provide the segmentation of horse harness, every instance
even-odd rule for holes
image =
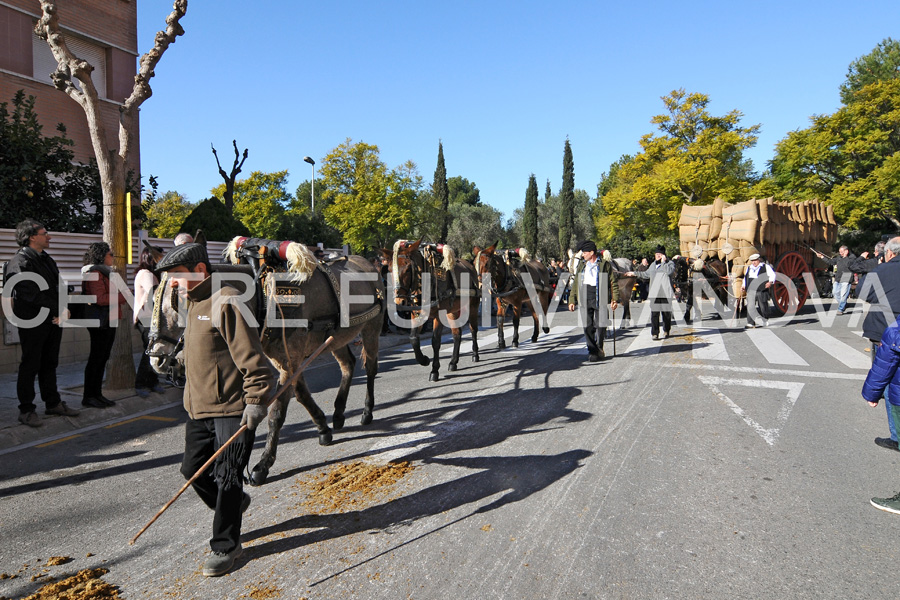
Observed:
[[[398,275],[395,279],[395,297],[407,299],[408,303],[398,306],[398,310],[406,312],[418,312],[432,309],[444,301],[454,296],[461,296],[462,292],[453,269],[445,269],[441,264],[443,257],[441,250],[437,244],[420,245],[417,252],[422,261],[422,266],[418,265],[414,255],[406,255],[409,261],[410,281],[408,286],[402,285]],[[423,301],[422,282],[424,273],[430,274],[436,283],[430,290],[430,303],[426,306]],[[401,294],[399,290],[403,290],[406,294]]]

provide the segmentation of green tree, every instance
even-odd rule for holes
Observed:
[[[525,241],[524,218],[524,210],[520,208],[514,211],[511,227],[508,237],[518,240],[537,256],[546,260],[550,258],[567,258],[567,254],[559,255],[559,212],[560,196],[554,194],[538,205],[538,237],[536,246],[529,247]],[[572,240],[595,239],[595,227],[590,211],[591,198],[585,190],[575,189],[573,196],[575,217],[573,223],[573,229]]]
[[[310,180],[305,180],[299,184],[294,194],[294,208],[301,206],[305,208],[310,208],[312,200],[311,185]],[[315,212],[320,215],[327,204],[327,200],[325,194],[325,184],[319,178],[315,182]]]
[[[840,87],[841,100],[846,106],[854,101],[854,95],[867,85],[880,81],[900,78],[900,42],[888,37],[878,44],[873,51],[855,60],[850,64],[845,82]]]
[[[143,226],[148,232],[151,237],[164,238],[172,238],[181,231],[189,231],[182,229],[182,225],[195,208],[184,196],[175,191],[168,191],[157,198],[154,193],[146,196],[142,205],[145,216]]]
[[[447,238],[450,221],[449,204],[449,191],[444,156],[441,141],[439,145],[437,164],[434,174],[434,178],[432,186],[432,193],[434,200],[440,207],[442,224],[440,234],[440,242],[446,242]]]
[[[478,246],[485,247],[499,241],[503,243],[506,237],[502,221],[502,213],[488,205],[471,205],[459,203],[451,205],[450,210],[453,216],[448,241],[461,257],[470,258],[473,247]]]
[[[13,228],[26,217],[36,218],[49,229],[58,231],[91,232],[99,231],[102,217],[102,194],[99,184],[99,174],[96,164],[81,165],[73,163],[72,141],[66,135],[66,128],[61,124],[57,125],[58,136],[43,137],[43,129],[34,110],[35,96],[26,96],[20,89],[13,98],[11,112],[7,102],[0,103],[0,227]]]
[[[654,117],[651,122],[657,125],[661,135],[647,134],[640,139],[641,151],[630,160],[626,159],[615,168],[615,181],[602,181],[597,191],[602,193],[596,223],[600,243],[604,244],[621,231],[642,238],[666,235],[675,228],[683,203],[709,204],[718,196],[728,201],[739,201],[749,197],[750,187],[756,181],[751,162],[743,158],[743,152],[756,144],[759,126],[741,127],[740,122],[742,115],[737,109],[719,117],[708,113],[709,96],[676,90],[662,98],[668,112]]]
[[[560,255],[564,256],[572,244],[574,235],[574,162],[570,143],[567,137],[564,148],[563,169],[563,183],[560,194],[559,215],[559,243]]]
[[[538,244],[538,191],[535,174],[531,173],[526,191],[526,193],[523,216],[522,218],[523,240],[526,248],[533,252],[537,252]]]
[[[468,180],[460,176],[455,176],[448,179],[449,200],[451,205],[456,204],[466,204],[470,206],[477,206],[481,204],[480,196],[480,192],[475,183]]]
[[[342,233],[345,243],[350,244],[355,252],[391,246],[395,240],[411,231],[416,222],[417,197],[422,188],[422,179],[414,162],[409,161],[392,171],[379,159],[379,147],[361,142],[355,143],[349,138],[325,157],[320,170],[326,189],[324,193],[329,204],[324,210],[324,216],[327,223]]]
[[[900,230],[900,117],[900,78],[875,82],[856,92],[852,102],[830,115],[813,116],[810,128],[792,132],[776,145],[776,154],[771,164],[772,173],[778,185],[789,198],[797,200],[817,198],[833,205],[837,220],[850,228],[880,227],[887,221]]]
[[[549,177],[546,181],[546,185],[544,199],[545,201],[549,199],[552,194]]]
[[[327,224],[321,215],[308,212],[299,213],[288,211],[285,216],[276,234],[276,239],[296,241],[310,245],[321,243],[326,247],[332,248],[341,247],[343,243],[341,233]]]
[[[195,234],[197,230],[202,230],[208,239],[214,241],[229,241],[236,236],[248,236],[252,234],[245,225],[232,216],[222,201],[214,196],[199,203],[184,220],[178,229],[163,236],[157,237],[173,237],[179,232]]]
[[[293,198],[287,190],[287,170],[270,173],[253,171],[248,179],[236,181],[234,189],[234,203],[233,214],[249,231],[252,236],[274,239],[287,209]],[[222,183],[211,190],[211,195],[221,199],[225,191],[225,184]]]

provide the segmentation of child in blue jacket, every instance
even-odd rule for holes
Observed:
[[[900,423],[900,376],[900,322],[900,317],[885,330],[881,339],[881,344],[877,347],[873,363],[862,388],[862,396],[873,407],[877,406],[880,399],[886,392],[888,405],[896,422]],[[872,498],[870,503],[878,509],[900,514],[900,492],[890,498]]]

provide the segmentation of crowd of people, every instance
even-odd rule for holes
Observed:
[[[243,472],[247,466],[257,426],[265,419],[279,376],[261,349],[256,329],[232,303],[212,303],[211,265],[205,247],[181,233],[174,248],[157,263],[161,248],[142,250],[135,278],[135,325],[147,350],[148,334],[142,323],[161,273],[168,272],[168,285],[191,300],[184,338],[186,377],[184,404],[188,414],[181,472],[187,480],[231,437],[238,439],[217,460],[214,467],[191,483],[202,502],[214,511],[210,555],[200,569],[205,576],[220,576],[230,571],[241,552],[240,535],[242,516],[251,502],[243,487]],[[58,304],[60,279],[57,265],[47,252],[52,237],[42,224],[29,218],[18,225],[15,236],[20,249],[4,268],[4,283],[17,274],[32,274],[14,284],[12,311],[20,322],[27,322],[28,334],[21,336],[22,353],[17,382],[20,422],[33,428],[42,425],[36,411],[34,383],[36,377],[47,415],[79,416],[61,399],[56,380],[62,318]],[[653,261],[633,261],[633,270],[618,275],[607,252],[599,252],[595,242],[587,240],[577,246],[580,257],[570,281],[564,264],[552,258],[548,267],[552,284],[569,281],[558,293],[571,312],[581,308],[589,363],[603,360],[608,311],[616,311],[620,295],[618,276],[636,277],[638,299],[652,302],[651,334],[654,339],[669,338],[672,325],[671,305],[675,267],[663,246],[656,247]],[[880,286],[871,286],[864,300],[875,305],[888,302],[892,323],[881,310],[870,310],[864,322],[864,336],[872,342],[873,363],[861,393],[872,407],[886,399],[889,437],[875,439],[876,445],[900,452],[896,429],[900,414],[900,236],[856,257],[843,245],[835,258],[820,256],[836,268],[834,290],[840,315],[846,313],[851,278],[857,274],[877,276]],[[110,321],[110,307],[126,303],[109,282],[114,255],[107,243],[92,243],[84,256],[84,294],[93,297],[83,316],[94,321],[89,328],[90,350],[84,374],[83,407],[103,409],[116,403],[102,395],[102,382],[117,328]],[[759,254],[752,255],[741,286],[753,295],[756,319],[748,312],[748,327],[765,326],[770,292],[776,273]],[[135,389],[142,396],[162,390],[145,354],[136,370]],[[890,498],[872,498],[871,503],[879,509],[900,514],[900,493]],[[380,261],[376,266],[386,278],[388,263]],[[238,293],[227,285],[220,293]],[[381,331],[390,331],[387,318]],[[211,373],[218,380],[210,384]]]

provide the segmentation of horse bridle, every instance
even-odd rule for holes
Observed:
[[[488,263],[487,273],[491,275],[491,293],[500,299],[513,294],[521,289],[521,285],[516,284],[517,278],[513,272],[509,264],[501,259],[495,253],[491,253],[486,256]],[[494,266],[497,262],[503,266],[503,273],[504,281],[502,290],[498,288],[498,284],[494,276]],[[476,264],[480,264],[480,259],[484,252],[478,252],[476,259]],[[482,274],[479,268],[478,276],[480,284],[482,282]],[[505,289],[512,285],[512,289]],[[498,269],[497,274],[501,273]]]
[[[154,309],[151,314],[151,324],[148,336],[148,346],[146,353],[147,357],[165,359],[162,366],[168,370],[167,379],[174,385],[179,386],[174,373],[175,358],[184,349],[184,329],[178,340],[160,333],[159,320],[161,316],[163,295],[168,287],[166,283],[166,274],[165,272],[154,294]],[[150,350],[158,340],[170,344],[172,348],[169,353]],[[175,302],[178,291],[174,288],[169,288],[171,291],[170,306],[176,306]]]

